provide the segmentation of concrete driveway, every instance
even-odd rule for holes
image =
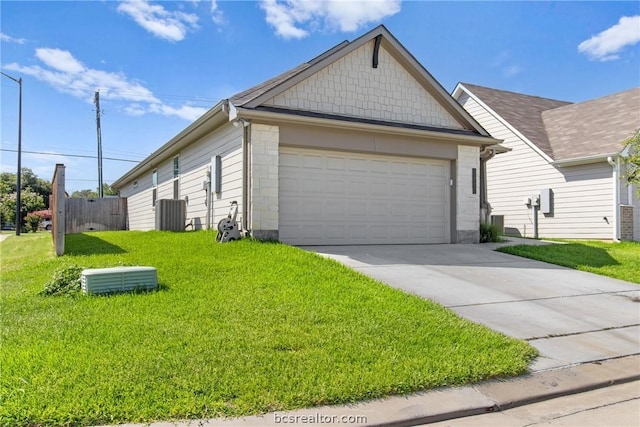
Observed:
[[[640,285],[492,251],[493,245],[372,245],[368,246],[324,246],[303,248],[332,258],[369,276],[402,290],[434,301],[453,310],[463,317],[510,336],[527,340],[540,351],[540,356],[532,363],[531,370],[536,371],[640,353]]]

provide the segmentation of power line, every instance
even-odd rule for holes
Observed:
[[[88,158],[97,159],[97,156],[71,154],[43,152],[29,151],[22,150],[22,153],[37,154],[43,155],[60,156],[65,157]],[[139,163],[139,160],[134,160],[117,158],[107,157],[103,157],[103,159],[115,161],[130,162],[135,163]],[[0,151],[16,152],[19,150],[7,149],[2,148]]]

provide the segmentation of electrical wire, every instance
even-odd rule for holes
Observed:
[[[97,159],[97,156],[70,154],[44,152],[28,151],[22,150],[22,153],[35,154],[55,156],[69,157],[84,158],[90,158]],[[126,162],[139,163],[139,160],[134,160],[117,158],[107,157],[101,157],[105,160],[119,161]],[[16,152],[19,150],[7,149],[2,148],[0,151]]]

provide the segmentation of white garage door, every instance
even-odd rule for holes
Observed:
[[[279,168],[279,235],[281,241],[298,245],[391,244],[414,243],[449,243],[449,165],[448,161],[289,148],[281,148]]]

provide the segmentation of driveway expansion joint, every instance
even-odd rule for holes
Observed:
[[[593,333],[622,329],[640,326],[640,323],[633,324],[603,328],[591,330],[582,331],[565,333],[559,334],[549,334],[544,336],[525,338],[525,341],[529,341],[528,342],[537,340],[555,338],[572,336]],[[608,360],[607,358],[603,360]]]
[[[593,296],[608,295],[619,296],[631,299],[635,302],[635,297],[631,297],[621,294],[630,293],[635,293],[640,291],[640,287],[638,290],[631,290],[615,291],[591,293],[587,293],[566,295],[562,295],[547,297],[542,297],[526,299],[520,299],[500,301],[496,301],[470,304],[448,305],[447,308],[454,308],[471,307],[498,304],[503,304],[525,302],[541,301],[559,299]]]

